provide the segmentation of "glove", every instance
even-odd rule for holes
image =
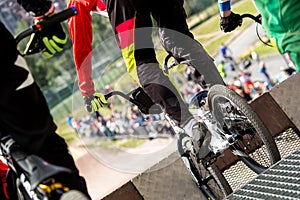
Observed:
[[[37,53],[42,52],[44,56],[48,58],[53,56],[56,52],[60,52],[64,49],[63,48],[67,41],[67,37],[61,25],[62,24],[58,24],[50,27],[43,31],[35,33],[32,34],[24,52],[24,54],[28,55]]]
[[[84,97],[85,105],[85,107],[86,111],[91,113],[96,111],[103,107],[104,107],[105,104],[107,104],[107,102],[103,94],[99,93],[96,93],[91,96],[89,97]]]
[[[234,13],[232,11],[228,17],[221,17],[220,20],[220,29],[225,32],[230,32],[236,29],[237,27],[242,25],[242,19],[240,15],[238,14],[236,14]]]

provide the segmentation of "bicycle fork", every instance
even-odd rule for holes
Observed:
[[[196,109],[190,109],[191,113],[195,116],[193,117],[199,118],[205,123],[211,135],[211,142],[210,140],[209,148],[213,154],[218,155],[220,154],[228,148],[230,147],[230,145],[234,144],[237,138],[234,134],[228,133],[221,129],[217,126],[217,121],[213,120],[211,114],[209,110],[204,111],[200,108]]]

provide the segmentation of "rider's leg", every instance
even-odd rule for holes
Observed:
[[[178,59],[184,59],[187,64],[195,67],[196,71],[195,76],[199,81],[202,86],[204,82],[210,86],[217,84],[225,85],[224,82],[215,65],[212,58],[210,57],[201,44],[195,40],[192,34],[189,30],[186,20],[186,14],[184,9],[182,0],[169,0],[161,1],[155,0],[153,1],[161,6],[151,7],[153,16],[156,20],[159,28],[159,34],[161,42],[165,49]],[[200,152],[206,153],[205,142],[209,140],[208,134],[202,134],[208,132],[204,124],[198,123],[193,120],[191,121],[187,121],[182,125],[185,127],[193,127],[188,124],[199,124],[197,129],[201,131],[197,133],[193,133],[194,136],[199,134],[198,141],[196,136],[194,139],[194,144],[197,140],[199,145],[203,147]],[[190,130],[190,128],[186,128],[186,130]],[[196,131],[192,128],[192,132]],[[202,136],[206,136],[205,138]]]
[[[192,34],[189,30],[186,20],[186,15],[183,6],[183,0],[163,0],[165,1],[154,0],[159,6],[152,8],[152,12],[154,17],[157,21],[159,28],[159,33],[162,44],[167,51],[172,53],[176,58],[184,59],[188,64],[195,67],[198,72],[204,76],[205,82],[211,86],[217,84],[225,84],[217,69],[212,58],[208,54],[203,47],[199,42],[195,40]]]
[[[191,135],[195,135],[195,131],[199,136],[199,138],[204,138],[204,132],[200,132],[199,124],[194,119],[183,99],[181,94],[168,77],[168,75],[164,74],[157,60],[151,35],[152,35],[152,23],[150,16],[150,7],[160,7],[154,2],[147,0],[125,0],[121,1],[111,0],[107,0],[108,13],[110,17],[112,25],[117,35],[117,40],[121,41],[120,46],[129,73],[145,91],[155,103],[159,104],[172,119],[180,125],[189,129],[187,132]],[[136,10],[130,10],[132,1]],[[109,9],[114,7],[114,10]]]
[[[126,63],[127,71],[138,84],[143,87],[145,91],[151,98],[154,102],[162,106],[167,113],[178,123],[180,123],[185,120],[192,117],[186,105],[182,100],[181,94],[169,79],[167,75],[164,74],[158,63],[153,45],[151,34],[152,32],[152,24],[149,7],[145,6],[144,1],[134,1],[135,5],[133,6],[131,0],[125,0],[121,1],[113,0],[106,0],[108,11],[113,28],[117,36],[117,41],[121,41],[119,45]],[[134,11],[133,7],[137,7],[138,9]]]

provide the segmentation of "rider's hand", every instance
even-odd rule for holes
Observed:
[[[24,52],[26,54],[33,54],[38,53],[42,51],[42,52],[45,57],[49,57],[53,56],[56,52],[60,52],[64,49],[63,48],[67,41],[67,36],[64,31],[60,23],[59,24],[51,26],[52,27],[47,29],[47,30],[35,33],[32,34],[30,39]],[[47,18],[46,16],[45,18],[39,20],[41,20]]]
[[[242,19],[240,15],[238,14],[234,14],[236,13],[231,12],[229,16],[225,17],[221,17],[220,20],[220,27],[222,31],[226,32],[230,32],[237,28],[237,27],[242,25]]]
[[[87,111],[91,113],[96,111],[103,107],[107,104],[107,102],[103,94],[99,93],[96,93],[91,96],[89,97],[84,97],[85,105],[86,112]]]

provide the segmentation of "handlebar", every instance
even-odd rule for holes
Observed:
[[[168,54],[165,58],[163,64],[163,68],[164,72],[168,74],[169,70],[171,69],[179,64],[183,64],[185,62],[181,62],[184,60],[173,59],[175,60],[169,65],[168,66],[168,62],[171,58],[175,58],[170,54]],[[242,19],[247,18],[249,18],[256,22],[256,23],[261,24],[261,14],[259,14],[255,16],[251,14],[247,13],[243,14],[241,16]]]
[[[117,95],[120,96],[129,101],[131,101],[130,95],[128,94],[126,94],[120,91],[113,91],[111,92],[110,92],[106,94],[104,94],[105,99],[107,100],[113,96]]]
[[[117,95],[120,96],[133,104],[137,106],[140,111],[145,114],[149,114],[150,108],[152,114],[158,114],[162,112],[162,110],[160,106],[152,102],[152,100],[150,100],[150,98],[144,91],[141,87],[137,87],[139,88],[136,88],[127,94],[123,93],[125,92],[117,91],[113,91],[106,94],[104,94],[105,99],[107,100],[113,96]]]
[[[42,20],[35,24],[18,34],[15,38],[16,44],[17,44],[23,39],[29,36],[33,33],[45,31],[55,25],[62,22],[62,21],[66,20],[71,17],[78,14],[78,13],[75,7],[73,6],[69,8],[55,14]]]
[[[242,18],[250,18],[254,21],[260,24],[261,24],[261,15],[259,14],[256,16],[253,15],[248,13],[244,13],[246,14],[242,14],[241,17]]]

